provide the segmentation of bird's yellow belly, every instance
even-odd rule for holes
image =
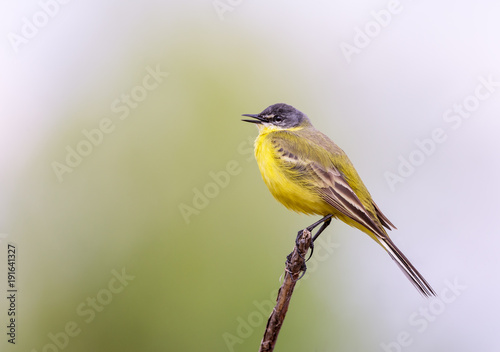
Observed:
[[[269,142],[257,139],[256,142],[255,156],[263,179],[273,196],[286,207],[296,212],[308,214],[326,215],[332,212],[331,206],[328,205],[306,180],[301,181],[290,178],[283,168],[283,161],[279,161]]]

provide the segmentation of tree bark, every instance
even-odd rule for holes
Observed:
[[[301,235],[297,239],[294,249],[287,258],[283,283],[279,290],[276,304],[268,320],[266,328],[260,347],[259,352],[268,352],[273,351],[282,325],[285,318],[294,289],[296,283],[305,273],[306,268],[305,263],[305,256],[311,245],[311,233],[305,228]]]

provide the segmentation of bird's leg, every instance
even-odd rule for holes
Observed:
[[[315,228],[321,224],[323,224],[322,225],[317,232],[313,237],[311,241],[310,250],[311,248],[311,253],[308,259],[307,258],[308,261],[311,257],[313,253],[314,249],[314,242],[319,235],[329,226],[331,222],[332,214],[329,214],[306,228],[309,232],[312,232]],[[296,240],[296,244],[298,245],[298,241],[302,234],[303,230],[299,230]]]
[[[326,216],[317,222],[311,225],[307,228],[310,231],[316,227],[321,223],[323,224],[321,226],[316,233],[312,238],[310,247],[311,251],[311,252],[307,260],[307,261],[312,257],[314,250],[314,242],[325,229],[330,225],[332,216],[331,214]]]
[[[314,241],[325,228],[330,224],[332,216],[334,215],[330,214],[329,214],[311,225],[307,227],[307,231],[308,229],[310,232],[320,224],[323,224],[322,227],[321,227],[313,238],[312,241]]]
[[[312,243],[316,240],[323,231],[330,225],[331,221],[331,219],[332,215],[329,215],[327,219],[324,221],[322,225],[316,233],[312,239]]]
[[[308,261],[312,256],[314,249],[314,242],[321,233],[330,225],[332,216],[333,215],[329,214],[306,228],[311,233],[315,228],[321,224],[321,226],[314,236],[312,237],[310,245],[311,253],[306,261]],[[296,238],[296,246],[300,245],[299,244],[299,240],[302,235],[304,230],[300,230]],[[303,271],[298,280],[304,276],[307,269],[305,261],[301,270]],[[290,261],[293,252],[287,256],[287,262],[291,262]]]

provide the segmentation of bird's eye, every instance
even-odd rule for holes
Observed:
[[[282,121],[283,120],[281,116],[277,115],[273,118],[273,121],[278,123]]]

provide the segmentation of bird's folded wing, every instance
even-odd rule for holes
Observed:
[[[326,169],[314,162],[310,162],[310,166],[313,171],[321,181],[322,185],[319,189],[319,192],[325,201],[334,207],[343,214],[362,225],[376,235],[385,237],[384,231],[376,224],[371,215],[366,209],[356,194],[343,176],[337,169],[333,167]]]

